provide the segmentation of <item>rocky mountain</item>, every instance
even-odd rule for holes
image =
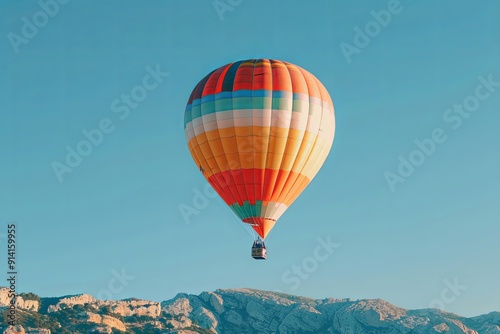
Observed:
[[[117,301],[104,301],[85,294],[52,298],[42,298],[32,293],[19,295],[16,301],[17,311],[17,327],[8,326],[7,319],[10,301],[7,288],[0,288],[0,310],[3,319],[0,325],[0,332],[8,334],[20,333],[37,334],[66,333],[177,333],[181,334],[206,333],[242,334],[247,333],[307,333],[362,334],[377,333],[390,334],[403,333],[422,334],[437,333],[456,334],[460,333],[473,334],[500,334],[500,311],[472,318],[467,318],[434,309],[406,310],[395,306],[383,300],[313,299],[280,293],[246,289],[220,289],[213,292],[204,292],[199,295],[178,294],[175,298],[160,303],[136,299],[128,299]]]

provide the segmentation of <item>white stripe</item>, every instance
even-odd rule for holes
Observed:
[[[205,132],[214,131],[212,130],[217,130],[219,128],[217,119],[213,121],[209,122],[203,124],[203,128],[205,129]]]
[[[307,124],[306,131],[314,133],[317,133],[319,129],[321,121],[321,113],[317,112],[309,115]]]
[[[207,123],[209,122],[216,121],[217,117],[216,119],[216,113],[211,113],[204,115],[201,117],[203,122]]]
[[[186,134],[188,141],[203,132],[203,127],[208,131],[239,126],[252,126],[287,128],[314,133],[327,138],[333,137],[333,130],[332,123],[334,123],[334,113],[329,109],[323,110],[316,108],[311,108],[311,114],[300,112],[292,112],[288,110],[264,109],[246,110],[234,110],[218,112],[199,117],[186,124]]]
[[[252,126],[253,124],[253,118],[249,118],[243,117],[245,118],[235,118],[234,121],[234,126]]]
[[[199,126],[204,124],[206,122],[201,118],[203,117],[201,117],[194,119],[192,122],[192,126],[195,128]]]
[[[195,136],[197,136],[203,133],[205,133],[205,131],[203,127],[203,125],[201,125],[193,128]]]
[[[234,119],[232,118],[228,119],[217,119],[217,122],[216,122],[219,129],[229,128],[234,127]]]
[[[250,109],[246,109],[242,110],[235,110],[233,111],[233,115],[234,119],[245,118],[253,118],[254,116],[254,111]]]
[[[253,118],[253,126],[266,127],[270,127],[271,125],[271,118],[267,117],[263,118],[264,117],[257,117]]]
[[[278,220],[288,207],[284,204],[275,202],[269,202],[269,203],[266,208],[265,208],[261,214],[262,217],[267,218]]]
[[[280,111],[281,112],[275,112],[273,111],[271,126],[273,127],[284,128],[288,128],[290,127],[291,117],[292,119],[291,111],[284,112]]]
[[[233,114],[233,110],[229,110],[227,111],[223,111],[215,112],[216,118],[218,120],[232,119],[234,118]]]
[[[185,132],[186,138],[188,142],[195,136],[194,133],[193,129],[191,125],[189,125],[185,128]]]

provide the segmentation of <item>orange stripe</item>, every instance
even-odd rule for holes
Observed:
[[[308,92],[306,81],[303,74],[302,73],[297,66],[290,64],[286,64],[289,74],[290,75],[293,88],[293,93],[298,93],[307,94]]]
[[[279,61],[273,61],[272,66],[272,70],[273,76],[272,74],[273,83],[272,81],[273,86],[273,90],[278,90],[292,92],[292,84],[288,70],[285,64]]]
[[[256,66],[253,78],[253,85],[252,90],[272,90],[272,86],[273,80],[272,73],[271,64],[269,60],[265,60],[264,62],[258,63],[258,66]]]
[[[307,85],[307,91],[306,93],[310,96],[321,98],[320,90],[319,90],[318,86],[322,85],[313,75],[306,71],[302,69],[300,69],[305,80]]]
[[[251,126],[247,127],[236,127],[209,131],[192,138],[187,144],[197,165],[205,166],[207,161],[211,160],[215,163],[218,170],[223,171],[241,168],[264,168],[290,170],[297,172],[301,171],[305,163],[309,163],[309,157],[317,134],[293,129],[288,133],[286,128],[275,128]],[[280,137],[265,135],[267,129]],[[304,139],[291,139],[295,137],[299,138],[302,132]],[[209,176],[213,174],[208,169]],[[286,149],[282,149],[286,143]],[[263,137],[258,135],[264,133]]]

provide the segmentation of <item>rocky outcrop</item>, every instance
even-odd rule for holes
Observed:
[[[154,302],[136,299],[125,299],[127,300],[113,301],[99,301],[95,304],[97,307],[108,306],[113,313],[118,314],[122,316],[137,316],[158,317],[161,312],[161,306],[159,302]]]
[[[101,315],[90,312],[85,312],[84,315],[85,320],[90,323],[96,323],[94,324],[104,325],[104,327],[107,327],[116,329],[120,331],[126,331],[126,327],[124,323],[120,320],[116,318],[109,316],[105,315]]]
[[[51,334],[51,332],[49,329],[31,328],[24,329],[22,326],[10,326],[2,333],[7,334]]]
[[[4,334],[25,334],[26,332],[22,326],[9,326],[4,332]]]
[[[40,306],[38,301],[34,300],[25,299],[21,296],[17,296],[15,300],[16,309],[17,308],[24,309],[32,311],[38,311]],[[9,289],[4,287],[0,287],[0,306],[9,306],[10,304],[12,299],[9,295]]]
[[[109,327],[117,329],[121,331],[126,331],[126,328],[123,322],[113,317],[105,315],[103,315],[101,319],[101,324],[105,325]]]
[[[61,311],[60,310],[63,308],[71,308],[76,305],[80,305],[91,304],[96,302],[96,300],[93,296],[86,294],[81,294],[79,295],[63,297],[54,305],[50,305],[47,310],[48,313]]]
[[[432,328],[435,332],[440,333],[448,332],[449,331],[449,327],[444,323],[442,323],[433,327]]]
[[[48,306],[47,311],[49,313],[57,312],[65,308],[71,308],[77,305],[88,305],[97,310],[103,307],[107,307],[112,313],[122,316],[137,316],[158,317],[161,312],[161,307],[159,302],[155,302],[136,299],[128,299],[116,301],[112,300],[100,301],[102,300],[96,300],[93,296],[86,294],[80,294],[82,295],[68,296],[64,297],[56,301],[56,303]]]

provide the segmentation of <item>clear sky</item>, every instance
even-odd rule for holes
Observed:
[[[83,293],[116,299],[134,297],[159,301],[174,297],[177,292],[197,293],[218,288],[247,287],[315,297],[381,298],[404,308],[444,307],[447,311],[469,316],[500,309],[500,177],[500,131],[500,26],[498,1],[400,1],[310,1],[220,0],[218,13],[212,1],[73,1],[44,9],[35,1],[1,1],[0,6],[0,115],[0,243],[5,244],[7,223],[17,222],[19,290],[49,296]],[[206,183],[190,157],[183,131],[183,115],[186,102],[196,83],[211,70],[232,61],[258,57],[274,58],[295,63],[316,75],[330,92],[336,108],[337,130],[333,148],[320,173],[276,225],[268,241],[269,260],[257,262],[250,257],[251,239],[219,198],[197,199],[194,188],[203,193]],[[57,176],[53,166],[66,164],[67,148],[76,149],[91,153]],[[100,127],[106,131],[89,149],[84,132]],[[315,250],[329,236],[337,245],[332,254]],[[197,204],[200,210],[186,221],[178,208]],[[426,143],[427,154],[419,152],[415,139]],[[126,104],[122,97],[134,93],[137,99]],[[4,246],[0,269],[7,272]]]

